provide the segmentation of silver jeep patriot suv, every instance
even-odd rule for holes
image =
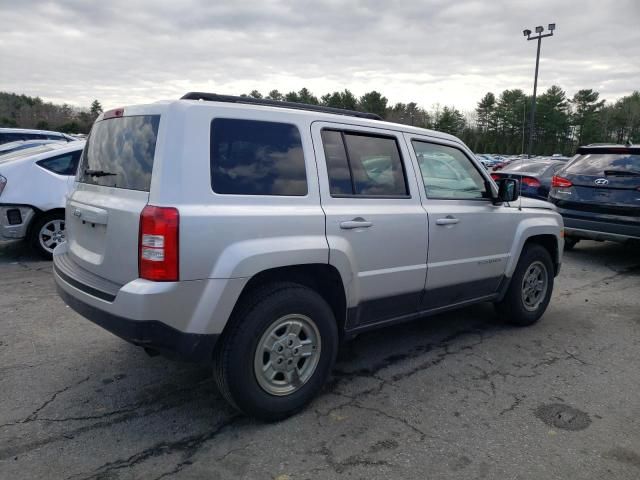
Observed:
[[[518,182],[510,179],[495,183],[461,141],[447,134],[381,121],[376,115],[321,107],[193,92],[179,100],[120,108],[103,113],[95,122],[84,150],[74,188],[66,204],[67,241],[54,251],[54,272],[59,294],[69,306],[93,322],[147,351],[212,365],[217,385],[229,402],[246,414],[273,421],[297,412],[317,394],[332,371],[340,341],[366,330],[390,325],[478,302],[493,302],[504,319],[520,326],[536,322],[547,308],[563,250],[563,221],[549,202],[518,198]]]

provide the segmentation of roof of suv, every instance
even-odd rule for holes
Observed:
[[[446,133],[403,124],[384,121],[377,115],[364,112],[358,112],[315,105],[301,104],[291,102],[271,101],[261,101],[261,99],[254,99],[197,92],[192,92],[187,94],[180,99],[166,102],[171,103],[203,104],[213,106],[223,106],[230,109],[236,109],[262,111],[270,111],[276,114],[285,112],[289,115],[311,117],[315,120],[339,123],[347,123],[374,128],[381,128],[435,137],[461,143],[460,139],[452,135]],[[103,118],[102,113],[98,120]]]

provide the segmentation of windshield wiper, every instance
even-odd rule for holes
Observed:
[[[633,171],[617,170],[605,170],[604,173],[605,176],[640,176],[640,172]]]
[[[101,170],[95,170],[85,169],[84,174],[93,177],[113,176],[118,175],[115,173],[108,172]]]

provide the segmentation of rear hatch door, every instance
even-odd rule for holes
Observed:
[[[558,199],[562,199],[563,207],[615,215],[632,216],[637,217],[640,213],[640,151],[637,155],[630,152],[606,152],[583,153],[557,174],[571,182],[573,186],[569,189],[556,189],[565,192],[553,194]]]
[[[140,213],[148,202],[160,120],[160,114],[126,115],[126,111],[118,110],[118,115],[102,119],[95,123],[89,136],[78,171],[76,188],[71,194],[67,204],[67,232],[68,250],[70,258],[81,267],[101,277],[122,285],[138,277],[138,242]]]

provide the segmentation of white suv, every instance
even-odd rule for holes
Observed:
[[[528,199],[517,200],[517,181],[506,179],[496,185],[466,146],[452,135],[380,121],[375,115],[319,107],[191,92],[180,100],[115,109],[100,116],[91,131],[67,208],[67,242],[54,251],[54,271],[59,293],[68,305],[97,324],[152,353],[157,352],[213,365],[217,383],[227,399],[243,412],[264,419],[281,419],[301,409],[320,389],[332,370],[340,340],[364,331],[422,317],[478,302],[495,302],[504,319],[523,326],[534,322],[545,312],[562,259],[562,220],[549,203]]]

